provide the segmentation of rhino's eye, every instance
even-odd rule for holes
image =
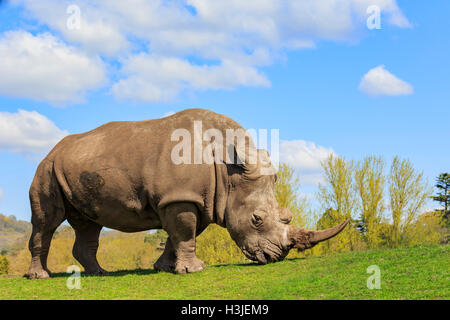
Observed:
[[[262,216],[258,216],[260,215],[254,213],[252,216],[251,220],[254,226],[256,227],[260,227],[262,225],[263,221],[261,217]]]

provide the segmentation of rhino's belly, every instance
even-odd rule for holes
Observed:
[[[108,197],[97,196],[96,198],[89,198],[89,201],[73,201],[73,205],[80,214],[88,218],[105,227],[125,232],[136,232],[161,228],[162,226],[159,216],[150,205],[143,207],[141,203],[136,203],[133,201],[124,202],[119,199],[115,199]]]
[[[161,228],[161,222],[159,216],[153,207],[149,202],[148,191],[145,189],[136,185],[123,171],[115,169],[107,169],[105,170],[99,170],[83,171],[75,175],[70,175],[67,180],[70,191],[70,201],[77,211],[81,214],[101,225],[113,229],[126,232],[137,232],[152,229]]]

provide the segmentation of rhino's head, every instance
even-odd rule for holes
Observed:
[[[270,162],[267,152],[263,150],[258,150],[258,160],[256,165],[243,165],[241,173],[231,175],[230,188],[226,212],[226,226],[231,236],[248,259],[264,264],[282,260],[288,253],[290,249],[295,248],[302,250],[308,249],[322,241],[332,238],[344,229],[348,220],[330,229],[319,231],[308,230],[289,225],[292,215],[289,210],[278,206],[274,193],[274,185],[276,181],[276,175]]]

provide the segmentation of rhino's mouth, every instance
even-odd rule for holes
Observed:
[[[249,259],[253,261],[259,262],[261,264],[265,264],[280,261],[284,259],[288,252],[288,250],[283,250],[282,248],[267,240],[263,241],[260,241],[258,246],[256,250],[252,252],[247,248],[242,248],[244,255]]]
[[[262,250],[256,254],[257,260],[260,264],[265,264],[273,262],[275,262],[275,258],[274,260],[271,255],[266,252]]]

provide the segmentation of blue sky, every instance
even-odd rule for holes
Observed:
[[[169,1],[170,5],[161,5],[159,1],[137,1],[126,8],[118,1],[93,1],[93,7],[86,1],[38,1],[14,0],[0,6],[0,211],[29,221],[28,189],[39,161],[64,134],[85,132],[111,120],[139,120],[162,117],[167,113],[193,107],[206,108],[229,116],[248,128],[280,129],[280,140],[290,142],[284,151],[298,156],[292,163],[298,170],[306,193],[313,193],[320,174],[320,161],[330,150],[349,159],[360,159],[368,154],[383,155],[389,162],[395,154],[411,160],[416,168],[423,171],[431,184],[439,173],[449,170],[450,106],[450,43],[448,35],[450,5],[449,1],[368,1],[342,0],[338,6],[329,1],[298,1],[298,6],[285,7],[271,0],[245,5],[238,1]],[[381,29],[369,30],[366,25],[368,15],[365,9],[372,4],[379,5],[381,12]],[[68,30],[66,9],[72,3],[80,8],[81,29]]]

